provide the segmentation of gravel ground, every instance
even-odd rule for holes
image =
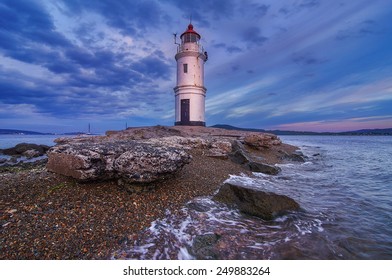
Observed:
[[[202,151],[194,150],[192,152],[193,159],[191,163],[187,165],[173,178],[153,185],[153,190],[136,194],[118,186],[115,182],[106,182],[81,184],[72,179],[48,172],[43,164],[22,168],[14,168],[0,169],[0,259],[106,259],[125,242],[136,239],[143,229],[150,226],[151,222],[162,217],[166,210],[177,211],[188,201],[197,196],[208,195],[214,192],[230,174],[247,173],[240,166],[228,160],[217,159],[204,156]]]

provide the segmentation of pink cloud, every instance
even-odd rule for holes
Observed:
[[[325,132],[337,132],[358,130],[365,129],[375,129],[392,128],[392,116],[375,116],[373,117],[353,118],[344,120],[324,121],[318,121],[302,122],[282,124],[269,129],[285,130],[302,131]]]

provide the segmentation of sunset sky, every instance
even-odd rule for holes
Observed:
[[[340,131],[392,127],[392,0],[219,0],[195,1],[173,0],[162,1],[110,0],[91,1],[85,0],[0,0],[0,127],[48,132],[86,131],[90,122],[93,133],[121,129],[127,126],[173,125],[174,121],[175,51],[173,33],[181,34],[187,28],[191,15],[194,28],[202,37],[201,41],[210,56],[205,66],[206,106],[206,125],[223,124],[251,128],[311,131]]]

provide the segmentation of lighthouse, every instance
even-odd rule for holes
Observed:
[[[207,55],[200,43],[201,36],[194,29],[192,24],[189,24],[187,29],[180,37],[180,43],[174,42],[178,45],[175,57],[177,64],[177,83],[175,88],[174,86],[175,100],[175,125],[201,126],[205,126],[205,98],[207,89],[204,86],[204,64],[208,59]]]

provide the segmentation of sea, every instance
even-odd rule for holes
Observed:
[[[306,157],[305,163],[290,163],[280,164],[282,171],[276,176],[255,173],[251,178],[245,175],[231,175],[226,181],[288,196],[296,200],[301,206],[301,210],[288,213],[269,221],[247,215],[212,200],[211,196],[194,198],[176,213],[166,212],[164,218],[153,222],[137,240],[127,243],[121,250],[114,252],[112,258],[143,259],[196,259],[194,243],[204,236],[217,236],[213,249],[205,247],[206,257],[229,259],[362,259],[392,259],[392,136],[300,136],[280,136],[283,142],[298,146]],[[22,142],[52,145],[56,136],[18,136],[0,135],[0,148],[6,148]]]
[[[13,147],[18,144],[21,143],[29,143],[46,145],[51,146],[55,145],[54,141],[55,139],[61,137],[65,137],[62,135],[36,135],[16,134],[0,134],[0,149],[4,149]]]

